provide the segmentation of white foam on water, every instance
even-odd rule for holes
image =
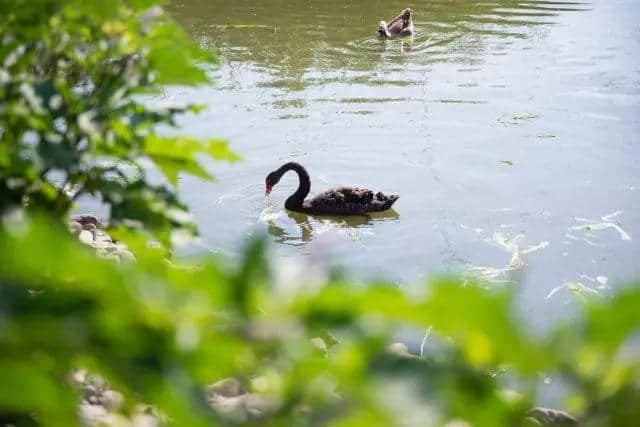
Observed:
[[[582,238],[571,235],[570,231],[582,231],[590,235],[596,235],[591,231],[597,231],[609,228],[611,228],[618,232],[621,240],[631,240],[631,236],[613,219],[624,213],[622,211],[618,210],[610,214],[602,216],[599,221],[586,218],[576,218],[574,220],[583,224],[571,226],[567,235],[567,237],[577,240],[583,240],[595,246],[603,246],[591,241],[585,237]]]
[[[542,241],[538,244],[533,246],[529,246],[524,249],[520,249],[520,241],[524,238],[524,234],[519,233],[513,237],[501,232],[495,232],[490,238],[482,239],[487,243],[500,248],[511,255],[510,259],[507,265],[500,267],[482,266],[468,265],[467,270],[473,278],[483,283],[506,284],[513,284],[516,282],[507,277],[508,273],[523,269],[526,265],[521,256],[546,248],[549,244],[549,241]]]
[[[565,290],[569,291],[574,295],[576,295],[583,298],[585,294],[595,296],[600,295],[599,290],[588,286],[581,282],[575,281],[568,281],[555,288],[550,291],[546,297],[546,299],[550,299],[552,297],[561,290]]]

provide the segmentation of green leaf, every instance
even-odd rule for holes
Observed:
[[[615,350],[624,342],[625,338],[635,333],[640,332],[640,289],[637,287],[631,287],[621,291],[611,302],[607,302],[598,300],[589,301],[587,307],[587,330],[594,342],[603,346],[606,351],[611,352]]]
[[[75,408],[73,403],[75,395],[72,391],[56,382],[46,371],[38,367],[34,360],[0,360],[0,369],[3,385],[0,389],[0,411],[29,412],[35,408],[39,410],[41,416],[49,418],[50,425],[70,425],[74,424],[74,416]]]
[[[213,58],[212,54],[201,49],[188,40],[182,28],[169,22],[154,26],[146,38],[146,44],[149,49],[148,59],[157,73],[157,82],[161,84],[184,84],[191,85],[209,82],[206,72],[194,61],[207,62],[212,62]]]
[[[201,167],[196,158],[196,153],[203,153],[217,160],[224,160],[232,162],[238,160],[239,156],[229,150],[228,145],[225,141],[214,139],[203,141],[187,137],[162,137],[155,134],[151,134],[146,138],[144,152],[147,155],[153,160],[171,183],[176,186],[179,173],[184,172],[209,180],[214,179],[208,172]]]
[[[218,160],[235,161],[239,159],[238,155],[229,150],[228,145],[225,141],[216,139],[206,140],[200,140],[188,137],[163,137],[156,134],[151,134],[146,138],[145,145],[145,153],[149,155],[158,155],[170,157],[183,158],[191,159],[197,153],[204,153]]]
[[[197,176],[209,181],[211,181],[215,178],[205,170],[194,160],[183,158],[163,156],[161,155],[150,155],[150,157],[167,178],[172,185],[176,186],[178,181],[178,177],[181,172],[185,172],[195,176]]]

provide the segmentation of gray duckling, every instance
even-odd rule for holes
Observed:
[[[380,21],[378,31],[379,35],[383,38],[392,38],[398,36],[412,35],[414,32],[414,27],[412,19],[412,12],[410,8],[406,8],[394,19],[388,24],[384,21]]]

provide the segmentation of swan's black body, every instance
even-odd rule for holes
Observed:
[[[369,212],[383,211],[389,209],[400,196],[394,195],[385,195],[381,192],[375,193],[371,190],[349,187],[341,187],[328,190],[310,199],[305,199],[310,190],[310,181],[308,173],[299,163],[289,162],[269,174],[266,179],[266,195],[270,193],[273,186],[277,184],[284,173],[290,170],[295,171],[299,178],[299,188],[285,201],[285,207],[290,210],[312,214],[360,215]]]

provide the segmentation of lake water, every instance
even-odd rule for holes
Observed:
[[[443,0],[405,2],[310,0],[304,2],[179,0],[167,6],[170,13],[204,46],[219,51],[221,64],[211,71],[215,84],[194,89],[168,89],[161,102],[198,103],[210,107],[202,114],[183,118],[184,133],[204,138],[224,137],[244,160],[234,165],[207,163],[219,182],[207,183],[188,175],[181,178],[179,191],[192,210],[207,248],[234,259],[248,235],[267,233],[276,256],[302,265],[317,259],[344,266],[361,279],[377,276],[412,287],[433,273],[476,274],[492,286],[517,286],[524,316],[544,323],[562,314],[573,293],[563,288],[546,298],[553,289],[568,282],[579,282],[593,291],[640,277],[640,1],[634,0],[561,1]],[[283,201],[298,186],[295,174],[286,174],[269,199],[264,196],[264,176],[289,160],[304,164],[312,178],[312,194],[337,185],[355,185],[401,195],[392,212],[369,217],[319,218],[284,211]],[[405,6],[412,6],[417,33],[411,38],[385,41],[376,38],[377,22],[394,18]]]

